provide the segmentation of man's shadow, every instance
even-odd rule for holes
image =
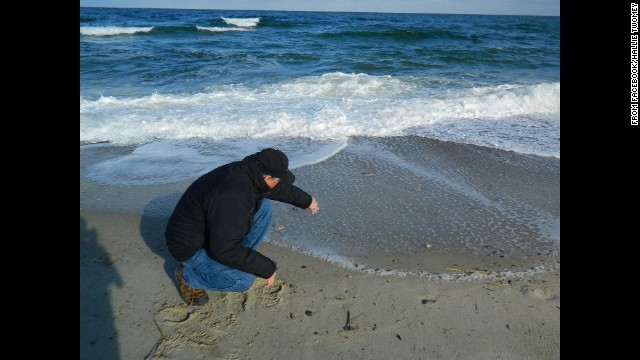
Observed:
[[[174,259],[169,252],[164,235],[169,218],[182,195],[179,191],[173,193],[158,197],[153,199],[144,207],[140,223],[140,234],[149,248],[156,254],[160,256],[164,259],[163,267],[166,274],[173,282],[178,290],[177,282],[175,279],[174,273],[180,263]]]
[[[114,316],[111,301],[110,288],[111,284],[122,287],[122,280],[109,255],[98,243],[99,236],[96,229],[88,229],[85,218],[80,215],[80,359],[120,359],[120,354],[117,334],[114,324]]]

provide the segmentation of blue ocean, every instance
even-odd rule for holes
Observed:
[[[352,151],[380,156],[374,141],[410,137],[477,146],[502,153],[560,161],[560,17],[362,13],[97,8],[80,8],[80,156],[95,156],[80,174],[98,186],[137,188],[190,181],[217,166],[269,146],[282,149],[290,156],[292,169],[300,169],[332,159],[351,147]],[[535,242],[559,244],[559,213],[529,209],[528,227],[536,229]],[[486,195],[473,195],[478,203],[504,210],[506,205]],[[396,163],[421,175],[420,162],[400,156]],[[104,149],[116,149],[112,156],[99,158]],[[473,194],[471,185],[462,192]],[[382,160],[394,161],[390,154]],[[541,221],[545,230],[539,231]]]

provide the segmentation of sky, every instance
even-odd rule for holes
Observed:
[[[476,14],[499,15],[529,15],[560,16],[560,0],[80,0],[80,7],[116,7],[139,8],[213,9],[228,10],[270,10],[293,11],[323,11],[356,12],[418,13]]]

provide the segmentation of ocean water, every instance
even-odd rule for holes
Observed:
[[[300,170],[340,158],[353,162],[353,154],[368,154],[427,179],[434,176],[428,166],[410,156],[380,155],[399,147],[384,145],[388,139],[407,137],[434,140],[560,162],[560,17],[255,11],[80,8],[80,156],[94,159],[80,175],[99,186],[141,189],[190,181],[217,166],[270,146],[280,148],[290,156],[292,168]],[[559,244],[559,215],[544,209],[542,218],[553,230],[535,234],[536,241]],[[327,243],[322,251],[339,255],[341,247]],[[531,223],[539,223],[534,210],[528,214]],[[105,149],[112,149],[115,155],[100,158]]]

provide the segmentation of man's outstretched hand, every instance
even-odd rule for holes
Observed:
[[[275,282],[276,272],[274,272],[272,276],[268,279],[267,278],[267,282],[264,286],[265,288],[269,287]]]
[[[312,214],[315,214],[319,209],[318,203],[317,203],[316,199],[312,197],[312,201],[308,209]]]

